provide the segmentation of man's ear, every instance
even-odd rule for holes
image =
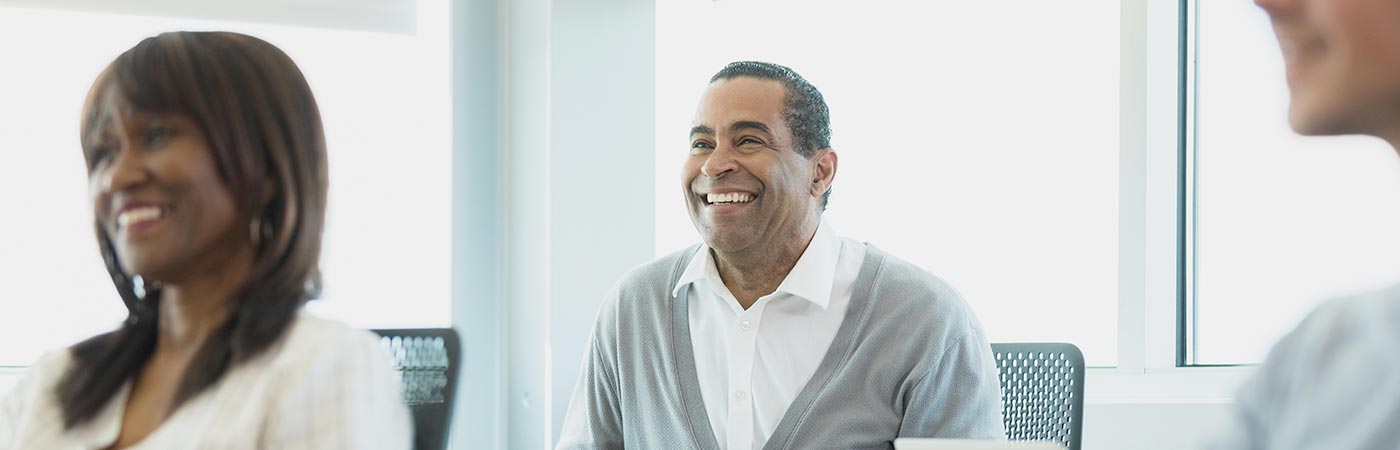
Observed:
[[[810,187],[810,194],[815,197],[820,197],[828,191],[833,183],[838,166],[838,156],[835,150],[829,147],[817,151],[817,153],[810,159],[813,165],[812,180]]]

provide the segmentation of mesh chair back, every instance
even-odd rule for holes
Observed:
[[[392,355],[396,370],[400,376],[404,400],[411,412],[415,431],[414,450],[445,450],[448,441],[457,376],[459,367],[460,344],[456,332],[451,329],[382,329],[374,331],[381,336],[381,343]]]
[[[1000,376],[1005,426],[1009,440],[1046,440],[1058,443],[1070,450],[1080,450],[1081,441],[1085,366],[1082,354],[1076,346],[1066,343],[1000,343],[992,346]]]

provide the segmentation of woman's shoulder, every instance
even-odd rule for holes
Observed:
[[[262,386],[272,405],[267,413],[270,428],[264,432],[266,442],[278,443],[267,447],[305,448],[306,443],[319,442],[324,445],[353,445],[357,448],[405,448],[412,432],[408,410],[402,399],[400,384],[388,352],[374,333],[302,311],[293,321],[280,342],[270,352],[263,368],[251,367],[249,373],[267,382],[247,384]]]
[[[54,376],[59,376],[64,373],[72,362],[72,358],[71,349],[67,348],[50,351],[41,356],[30,366],[26,372],[26,378],[30,375],[36,375],[47,378]]]
[[[62,349],[45,354],[25,370],[24,375],[12,386],[0,389],[0,448],[2,448],[26,427],[25,422],[30,425],[58,423],[61,419],[57,399],[51,393],[71,363],[72,358],[69,349]],[[52,427],[46,427],[50,432]]]
[[[354,327],[339,321],[323,318],[303,310],[293,321],[282,340],[270,353],[268,363],[275,368],[286,369],[307,369],[326,365],[343,367],[370,364],[389,366],[388,354],[381,344],[378,336],[370,331]]]
[[[72,361],[71,351],[66,348],[58,350],[54,350],[43,355],[27,368],[19,379],[3,397],[12,398],[27,396],[34,392],[45,392],[51,390],[68,369]],[[0,393],[6,391],[0,388]]]
[[[353,327],[343,322],[318,316],[308,311],[302,311],[292,323],[288,333],[288,339],[293,345],[314,347],[370,343],[377,346],[379,340],[378,336],[369,330]]]

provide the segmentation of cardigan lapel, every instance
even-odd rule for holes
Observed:
[[[672,303],[670,331],[672,365],[675,369],[679,397],[686,427],[697,450],[719,450],[702,398],[695,366],[694,352],[690,336],[688,313],[689,288],[681,290]],[[672,272],[670,287],[675,285],[689,261],[686,257],[681,259]],[[695,251],[689,253],[695,255]]]
[[[854,285],[851,301],[837,333],[816,371],[786,410],[778,425],[763,447],[762,450],[780,450],[789,448],[800,426],[811,413],[816,399],[825,391],[834,375],[845,366],[871,313],[874,300],[870,295],[883,267],[884,253],[867,243],[867,251]]]
[[[851,302],[836,335],[816,371],[785,412],[773,434],[763,446],[762,450],[779,450],[788,448],[793,440],[798,427],[811,412],[812,405],[825,389],[834,375],[847,362],[860,334],[870,316],[873,300],[870,294],[883,266],[884,252],[867,243],[867,251],[855,283]],[[696,449],[705,450],[719,450],[703,401],[696,372],[693,347],[690,337],[688,306],[689,289],[684,289],[674,299],[670,318],[671,355],[686,424]],[[671,287],[676,283],[689,260],[682,258],[671,274]]]

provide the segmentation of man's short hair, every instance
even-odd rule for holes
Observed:
[[[794,149],[800,155],[810,158],[819,150],[830,147],[831,134],[828,107],[821,93],[811,84],[791,68],[773,63],[756,61],[731,62],[718,72],[710,79],[710,83],[740,77],[748,77],[781,82],[785,87],[783,118],[794,138]],[[829,200],[830,190],[823,194],[822,205],[824,211]]]

